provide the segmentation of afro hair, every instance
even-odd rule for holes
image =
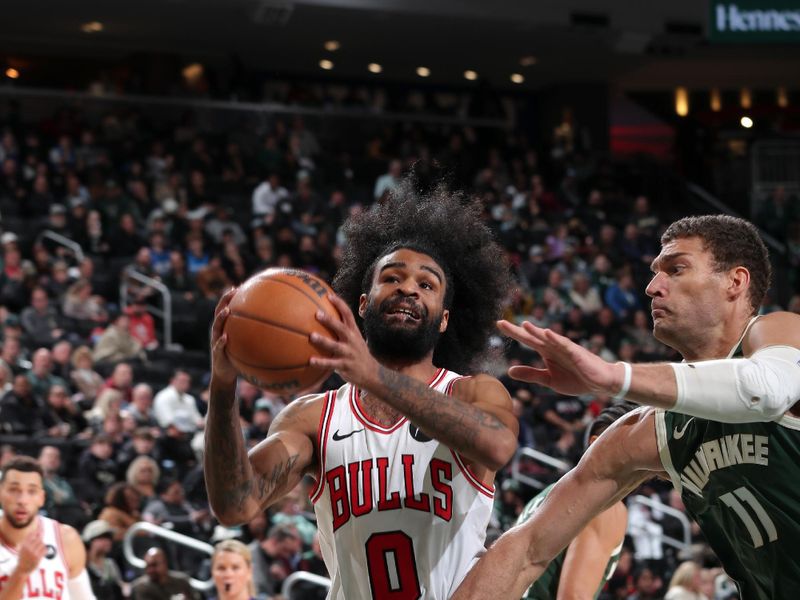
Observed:
[[[343,228],[345,240],[340,267],[333,281],[333,287],[356,314],[360,295],[369,291],[375,265],[380,258],[400,248],[408,248],[428,255],[442,267],[447,278],[445,306],[450,312],[448,328],[439,340],[433,355],[433,364],[464,374],[475,373],[491,355],[489,339],[501,314],[502,304],[511,286],[511,277],[506,255],[480,217],[483,209],[477,200],[470,200],[461,193],[449,191],[442,183],[424,195],[416,189],[416,179],[407,176],[385,201],[375,205],[369,210],[348,219]]]

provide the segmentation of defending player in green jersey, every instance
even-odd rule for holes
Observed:
[[[534,516],[527,522],[505,533],[476,565],[454,595],[453,600],[518,598],[568,543],[594,517],[654,475],[671,478],[724,566],[739,586],[742,600],[770,600],[796,597],[800,586],[800,562],[796,548],[800,540],[800,406],[800,315],[782,312],[756,317],[770,282],[769,255],[754,226],[741,219],[719,215],[685,218],[670,225],[662,236],[662,250],[651,266],[654,274],[645,292],[651,297],[655,337],[678,351],[687,362],[657,365],[608,363],[564,337],[526,322],[523,327],[501,322],[502,331],[537,351],[544,358],[545,368],[515,367],[509,372],[515,378],[547,386],[563,394],[609,393],[686,416],[648,409],[636,410],[618,421],[595,442],[576,467],[556,484]],[[743,357],[733,357],[738,348]]]
[[[523,600],[555,600],[559,598],[596,598],[614,571],[619,560],[627,524],[627,509],[622,502],[618,502],[594,518],[572,542],[553,559],[544,573],[524,594]],[[630,403],[622,403],[606,407],[592,422],[587,429],[585,438],[587,447],[597,439],[599,435],[618,419],[634,409],[637,405]],[[517,524],[524,523],[532,517],[544,501],[552,488],[553,483],[528,502],[518,519]]]

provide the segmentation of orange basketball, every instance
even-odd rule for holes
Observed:
[[[272,268],[252,276],[236,292],[229,305],[230,311],[224,328],[228,336],[226,347],[228,357],[241,375],[259,388],[283,395],[293,395],[318,385],[330,375],[330,371],[309,365],[309,358],[321,353],[310,344],[309,337],[312,331],[333,339],[333,334],[318,321],[315,315],[319,309],[339,319],[339,313],[326,297],[331,288],[321,279],[302,270]]]

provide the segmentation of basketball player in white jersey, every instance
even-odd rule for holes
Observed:
[[[29,457],[20,456],[5,464],[0,479],[0,505],[3,513],[0,521],[0,600],[13,600],[41,598],[51,600],[86,600],[95,599],[85,567],[86,557],[84,546],[75,528],[37,514],[45,502],[42,469],[38,462]]]
[[[317,317],[336,334],[337,342],[312,337],[311,342],[328,358],[312,358],[312,364],[334,368],[348,382],[339,389],[294,400],[274,421],[269,436],[247,455],[242,439],[234,391],[236,373],[226,357],[223,329],[231,292],[220,301],[212,332],[213,365],[206,435],[205,470],[211,506],[223,524],[243,523],[281,498],[307,473],[317,480],[311,495],[317,513],[321,550],[332,580],[330,599],[447,599],[482,552],[485,534],[492,507],[494,474],[515,452],[518,427],[507,391],[495,378],[475,372],[488,348],[488,339],[510,282],[503,254],[480,219],[480,207],[440,189],[421,199],[408,181],[388,201],[349,221],[344,228],[347,243],[334,285],[339,295],[333,298],[343,320]]]

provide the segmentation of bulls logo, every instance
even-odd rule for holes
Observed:
[[[425,443],[433,440],[418,428],[418,427],[411,423],[409,423],[409,433],[413,439],[419,442]]]

